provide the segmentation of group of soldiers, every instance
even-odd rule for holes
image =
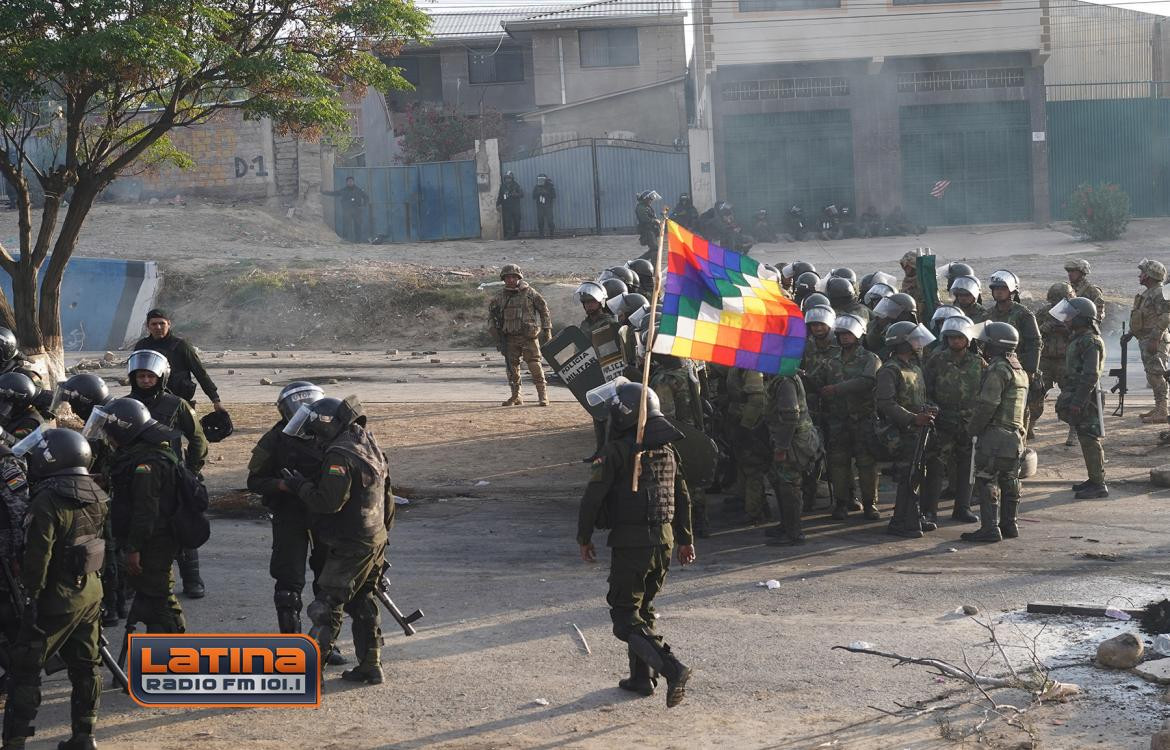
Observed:
[[[14,333],[0,328],[0,558],[0,629],[6,696],[3,723],[3,748],[24,748],[41,702],[41,676],[48,660],[59,657],[72,681],[71,738],[58,746],[67,750],[96,747],[94,732],[99,697],[102,629],[125,619],[127,636],[140,624],[148,633],[184,633],[186,624],[172,569],[177,560],[188,598],[205,596],[196,549],[181,549],[180,539],[190,539],[189,515],[180,511],[201,488],[208,442],[232,433],[231,421],[193,346],[171,333],[169,314],[157,309],[148,313],[148,336],[137,343],[126,364],[131,390],[126,397],[114,398],[104,380],[93,373],[78,373],[44,391],[38,372],[18,352]],[[281,633],[300,633],[306,564],[314,574],[309,633],[321,645],[322,665],[346,663],[335,646],[345,612],[351,616],[357,665],[340,676],[346,681],[381,684],[381,628],[375,588],[383,572],[385,546],[394,511],[387,459],[368,427],[357,397],[331,398],[314,384],[298,380],[283,388],[275,405],[280,418],[254,447],[247,483],[272,513],[271,574],[275,582],[275,621]],[[214,408],[199,421],[192,406],[197,381]],[[81,429],[68,429],[67,405]]]

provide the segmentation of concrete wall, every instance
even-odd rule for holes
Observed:
[[[633,134],[632,139],[656,143],[669,144],[677,138],[686,138],[687,126],[683,80],[672,84],[620,95],[547,113],[540,115],[543,131],[557,133],[574,132],[578,138],[604,138],[617,131]]]
[[[741,12],[737,2],[711,2],[710,17],[713,21],[708,63],[714,67],[767,63],[992,52],[1041,49],[1041,0],[998,0],[980,3],[899,5],[842,0],[842,8],[778,12],[767,11]],[[967,12],[981,9],[992,11],[985,14]]]
[[[498,141],[494,138],[484,141],[476,141],[476,150],[475,154],[479,203],[481,235],[482,239],[502,239],[502,216],[494,204],[501,182],[501,174]]]
[[[692,129],[688,132],[692,203],[703,210],[714,204],[716,193],[715,185],[714,146],[711,129]]]
[[[170,196],[177,194],[236,199],[266,199],[277,195],[275,179],[273,129],[270,120],[245,121],[239,111],[221,112],[205,123],[191,127],[174,129],[170,136],[175,147],[191,155],[196,165],[191,169],[166,168],[128,177],[130,186],[139,185],[140,199]]]
[[[605,67],[581,67],[579,28],[532,31],[532,50],[535,67],[535,101],[538,106],[550,106],[584,100],[680,76],[686,72],[687,64],[682,21],[678,20],[670,25],[643,25],[637,27],[639,55],[639,64],[635,66]],[[564,100],[561,91],[561,64],[562,58],[565,85]],[[611,129],[632,129],[614,125]],[[627,25],[614,23],[614,27]]]
[[[1051,54],[1044,64],[1046,84],[1061,84],[1048,89],[1048,99],[1053,100],[1130,98],[1150,96],[1147,85],[1120,86],[1079,86],[1070,84],[1165,81],[1164,73],[1159,69],[1166,47],[1162,34],[1160,17],[1131,10],[1068,0],[1056,0],[1050,4]]]
[[[493,109],[504,114],[530,111],[534,106],[533,84],[533,61],[531,47],[524,47],[524,81],[494,84],[469,84],[468,48],[462,46],[441,48],[442,101],[455,107],[465,114],[477,114],[483,109]]]

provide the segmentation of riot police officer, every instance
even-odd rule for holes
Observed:
[[[831,368],[827,383],[821,387],[819,395],[829,410],[828,434],[823,436],[827,443],[830,480],[833,484],[835,503],[831,516],[836,520],[845,520],[853,506],[849,501],[852,491],[855,464],[861,504],[865,519],[875,520],[881,517],[877,509],[878,479],[876,460],[869,442],[874,411],[874,385],[877,371],[881,365],[878,356],[860,346],[865,326],[859,317],[847,314],[836,317],[834,329],[840,348],[839,356]]]
[[[557,197],[556,188],[546,174],[538,174],[537,183],[532,192],[532,197],[536,207],[538,234],[539,238],[552,238],[555,234],[555,225],[553,213],[553,205]]]
[[[1019,280],[1015,274],[1006,270],[998,270],[991,275],[988,285],[994,301],[987,309],[987,320],[1011,324],[1019,334],[1018,359],[1028,376],[1030,385],[1036,380],[1043,348],[1043,344],[1036,318],[1033,312],[1019,302]]]
[[[858,301],[853,282],[849,278],[839,277],[831,277],[826,281],[825,292],[836,315],[849,314],[854,315],[867,323],[870,316],[870,310]]]
[[[31,379],[22,373],[13,371],[0,375],[0,441],[10,446],[26,436],[43,424],[45,419],[36,407],[36,402],[41,392]]]
[[[1076,499],[1092,499],[1109,497],[1109,492],[1105,480],[1100,379],[1105,357],[1105,347],[1097,328],[1097,312],[1094,304],[1088,299],[1078,297],[1062,301],[1048,313],[1069,327],[1071,334],[1066,355],[1064,377],[1056,407],[1058,417],[1076,429],[1088,475],[1087,480],[1073,485]]]
[[[979,337],[989,364],[983,374],[978,394],[975,398],[968,423],[968,431],[976,438],[975,461],[975,492],[980,500],[980,530],[961,534],[961,540],[977,542],[999,542],[1003,537],[1014,538],[1018,536],[1016,520],[1020,497],[1019,469],[1025,446],[1025,418],[1028,393],[1028,377],[1014,352],[1021,339],[1015,328],[1008,323],[990,322],[984,328]]]
[[[20,352],[15,334],[9,329],[0,327],[0,375],[12,372],[20,373],[28,377],[36,386],[40,387],[41,381],[41,375],[33,366],[31,361]]]
[[[923,368],[927,400],[939,408],[935,421],[935,438],[929,446],[927,456],[927,473],[922,485],[921,500],[924,515],[929,521],[937,523],[937,509],[944,478],[948,479],[956,497],[951,519],[966,523],[977,521],[970,511],[971,491],[971,433],[968,427],[974,398],[979,391],[983,368],[982,358],[970,348],[973,337],[973,324],[964,316],[951,316],[941,322],[939,333],[942,345],[927,358]]]
[[[657,251],[661,229],[661,220],[654,214],[653,203],[661,197],[654,190],[645,190],[638,194],[635,209],[635,219],[640,245],[647,247],[642,257],[653,257]]]

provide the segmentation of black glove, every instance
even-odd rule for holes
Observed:
[[[283,480],[289,488],[289,492],[298,496],[301,488],[308,480],[297,470],[290,470],[286,468],[281,470]]]

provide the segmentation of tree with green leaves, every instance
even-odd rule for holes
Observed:
[[[348,116],[342,95],[361,96],[368,85],[382,91],[411,87],[396,68],[386,65],[407,42],[421,41],[428,35],[429,17],[407,0],[75,0],[4,0],[0,5],[0,174],[16,196],[19,254],[0,244],[0,268],[12,278],[12,300],[0,293],[0,323],[14,330],[25,353],[47,355],[59,375],[63,356],[59,303],[62,278],[94,200],[120,173],[165,164],[185,166],[190,158],[173,148],[167,136],[173,129],[196,126],[224,110],[239,110],[248,119],[270,118],[278,131],[313,138],[345,132]],[[33,214],[34,195],[44,193],[39,217]]]

